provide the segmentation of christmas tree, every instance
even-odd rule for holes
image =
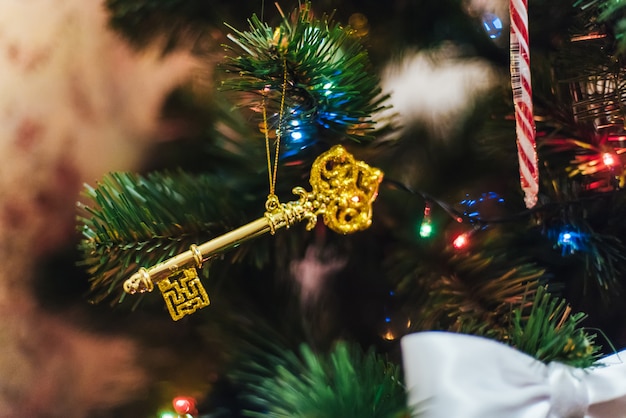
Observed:
[[[514,2],[345,2],[319,1],[284,4],[216,5],[198,1],[109,0],[110,24],[139,50],[162,38],[164,53],[190,47],[199,62],[199,76],[170,96],[162,116],[179,124],[177,139],[152,147],[142,171],[113,173],[86,187],[79,211],[79,271],[85,272],[95,316],[102,321],[130,321],[124,331],[145,348],[144,365],[151,377],[144,393],[114,412],[118,416],[157,416],[162,413],[197,416],[346,417],[457,416],[414,388],[406,366],[418,357],[417,373],[427,376],[428,354],[454,348],[468,356],[475,342],[447,337],[471,335],[523,354],[543,365],[564,365],[565,370],[595,370],[602,357],[626,346],[622,289],[626,272],[624,169],[625,132],[623,106],[624,2],[585,0]],[[434,349],[423,345],[408,353],[410,335],[445,336]],[[587,411],[597,398],[592,397],[571,415]],[[515,410],[503,409],[490,416],[514,416]],[[458,354],[463,366],[475,360]]]

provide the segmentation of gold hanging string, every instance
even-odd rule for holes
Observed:
[[[267,97],[265,93],[262,104],[263,128],[265,139],[266,152],[268,168],[269,194],[266,203],[266,210],[270,211],[275,210],[279,203],[278,198],[275,193],[277,177],[278,166],[282,129],[284,110],[285,99],[287,84],[287,65],[286,58],[283,58],[283,80],[280,104],[278,126],[276,132],[276,141],[273,168],[270,147],[270,141],[269,128],[267,118],[266,103]]]

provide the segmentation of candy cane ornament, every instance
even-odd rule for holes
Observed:
[[[537,203],[538,185],[538,167],[535,137],[536,132],[533,113],[529,45],[527,0],[510,0],[510,62],[511,80],[515,112],[518,156],[519,162],[521,187],[525,194],[525,204],[529,209]]]

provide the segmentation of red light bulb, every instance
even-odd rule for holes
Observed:
[[[180,396],[174,398],[172,403],[175,410],[177,414],[181,415],[193,413],[195,410],[195,401],[193,398]]]
[[[453,242],[453,247],[456,249],[461,249],[465,248],[468,244],[469,242],[469,238],[467,234],[463,233],[456,237]]]
[[[608,153],[608,152],[603,154],[602,159],[605,165],[608,167],[614,166],[616,163],[615,159],[612,153]]]

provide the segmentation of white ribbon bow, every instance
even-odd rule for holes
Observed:
[[[626,365],[622,360],[626,360],[626,351],[602,359],[599,366],[587,369],[580,369],[554,362],[547,365],[513,348],[486,338],[445,332],[424,332],[404,336],[401,341],[404,371],[409,403],[418,418],[626,418]]]

